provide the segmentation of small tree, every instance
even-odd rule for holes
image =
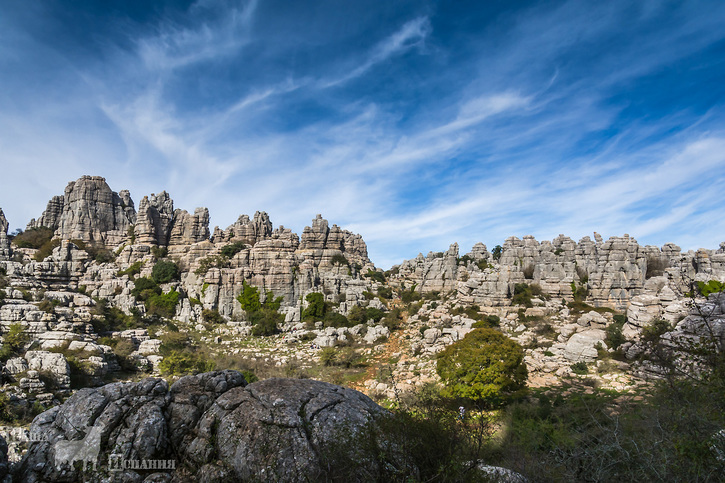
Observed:
[[[443,393],[446,397],[463,398],[479,401],[491,406],[498,406],[515,394],[524,389],[527,376],[527,371],[524,361],[524,351],[520,345],[495,329],[479,328],[469,333],[461,340],[449,346],[438,355],[437,370],[445,386]]]
[[[175,262],[164,260],[159,260],[152,270],[152,279],[158,284],[167,283],[173,280],[178,280],[180,276],[180,270]]]

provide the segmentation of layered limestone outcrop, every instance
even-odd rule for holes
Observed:
[[[8,260],[11,254],[10,249],[10,245],[8,237],[8,232],[9,224],[1,207],[0,209],[0,260]]]
[[[406,261],[392,270],[397,273],[394,280],[400,283],[414,284],[420,293],[455,290],[463,302],[485,306],[508,306],[517,283],[538,284],[548,296],[573,301],[574,290],[586,291],[587,304],[625,310],[633,303],[658,306],[652,313],[663,312],[675,298],[673,291],[684,285],[686,280],[725,279],[725,254],[721,250],[701,250],[682,253],[678,246],[669,243],[660,248],[653,246],[641,246],[631,236],[612,237],[605,241],[595,232],[595,240],[585,236],[577,243],[563,234],[551,241],[538,242],[533,236],[509,237],[501,247],[498,259],[494,259],[483,244],[477,244],[471,252],[459,258],[457,244],[444,253],[430,253],[425,257],[421,254],[415,259]],[[647,284],[650,279],[663,276],[676,288]],[[657,301],[640,298],[654,291]],[[671,313],[678,314],[677,308],[672,306]]]
[[[26,228],[49,227],[55,230],[55,236],[64,239],[76,239],[105,246],[115,246],[123,242],[127,237],[128,228],[135,222],[136,212],[128,191],[115,192],[111,190],[103,177],[95,176],[83,176],[79,180],[68,183],[63,196],[56,196],[49,202],[45,211],[38,220],[31,220]]]

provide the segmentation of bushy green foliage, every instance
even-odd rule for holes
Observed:
[[[500,326],[500,317],[495,315],[486,315],[482,320],[477,322],[473,324],[472,328],[494,328]]]
[[[273,292],[267,291],[264,304],[261,303],[258,288],[247,284],[243,281],[243,287],[241,292],[237,299],[247,314],[248,320],[253,324],[252,331],[252,335],[259,336],[268,336],[279,332],[278,325],[284,322],[284,315],[278,312],[283,300],[282,297],[275,298]]]
[[[206,257],[199,260],[199,267],[195,270],[194,274],[201,276],[205,275],[209,270],[211,268],[222,268],[227,267],[229,263],[229,259],[225,256],[221,255],[211,255],[213,256]]]
[[[372,307],[363,308],[359,306],[353,306],[348,313],[347,318],[352,326],[359,324],[364,324],[371,319],[376,322],[384,318],[385,312],[379,309]]]
[[[58,239],[54,239],[46,242],[38,249],[34,256],[34,260],[41,262],[46,258],[52,255],[53,250],[60,245],[61,241]]]
[[[148,314],[166,318],[172,318],[175,314],[175,308],[178,303],[179,297],[179,293],[172,289],[170,292],[163,294],[155,294],[150,296],[145,302]]]
[[[344,255],[338,253],[338,254],[333,255],[331,259],[331,264],[334,265],[346,266],[349,267],[350,265],[349,261],[347,259]]]
[[[38,249],[51,240],[55,231],[48,227],[39,227],[37,228],[31,228],[18,234],[13,238],[12,243],[19,248],[27,248]]]
[[[492,255],[493,259],[498,261],[500,258],[502,253],[502,249],[501,245],[496,245],[492,251]]]
[[[667,332],[672,330],[673,326],[667,321],[663,319],[655,319],[649,324],[643,327],[641,335],[643,341],[655,343],[659,340],[661,336]]]
[[[168,249],[165,247],[152,246],[151,248],[151,252],[153,256],[156,260],[160,260],[168,255]]]
[[[137,261],[124,270],[119,270],[116,275],[119,277],[127,275],[131,278],[140,273],[144,263],[141,261]]]
[[[512,298],[512,304],[517,305],[522,305],[526,307],[533,307],[532,298],[534,295],[533,285],[529,285],[525,283],[517,283],[514,288],[514,292]]]
[[[458,306],[454,308],[451,312],[452,315],[464,315],[469,318],[474,320],[480,318],[480,307],[477,305],[471,305],[469,306]]]
[[[586,282],[582,282],[577,288],[577,284],[573,281],[571,283],[572,294],[575,302],[582,302],[586,299],[589,294],[588,287],[586,286]]]
[[[584,361],[580,361],[571,365],[571,371],[575,374],[579,375],[583,375],[588,374],[589,370],[587,365]]]
[[[386,281],[384,273],[379,271],[368,269],[367,274],[366,272],[366,277],[374,281],[381,283],[385,283]]]
[[[402,313],[400,307],[395,307],[386,314],[381,321],[383,325],[391,331],[397,330],[400,328],[402,321]]]
[[[116,257],[115,253],[101,245],[85,245],[83,249],[87,252],[90,258],[98,263],[108,263],[114,261]]]
[[[246,246],[243,242],[239,241],[224,246],[221,250],[221,255],[229,259],[233,258],[239,252],[246,248]]]
[[[378,295],[382,298],[386,299],[390,299],[393,297],[393,293],[391,288],[386,286],[382,286],[378,288]]]
[[[614,316],[614,322],[607,326],[605,330],[606,335],[605,342],[609,348],[616,349],[626,341],[622,331],[623,327],[626,322],[626,316],[618,314]]]
[[[348,318],[341,314],[336,312],[330,311],[324,316],[323,321],[323,325],[326,327],[333,327],[337,328],[342,327],[351,327],[357,324],[352,323]]]
[[[469,333],[461,340],[449,346],[440,353],[437,362],[437,371],[445,386],[442,394],[449,397],[463,398],[481,401],[491,406],[497,406],[507,401],[510,397],[524,389],[527,376],[527,369],[523,361],[524,351],[520,345],[494,329],[479,328]]]
[[[161,294],[161,289],[155,281],[146,277],[140,277],[134,281],[134,287],[131,291],[131,294],[136,298],[143,301],[147,300],[151,295],[157,294]]]
[[[164,260],[159,260],[154,266],[152,270],[152,279],[158,284],[168,283],[174,280],[178,280],[180,276],[180,271],[178,265],[172,261]]]
[[[205,372],[213,370],[213,364],[205,359],[198,354],[187,351],[173,351],[162,360],[159,364],[160,371],[163,375],[180,376],[197,373]]]
[[[0,361],[5,361],[10,358],[14,357],[19,354],[26,344],[30,339],[29,335],[24,330],[24,329],[20,323],[11,324],[7,333],[3,335],[3,343],[0,349]]]
[[[717,293],[725,291],[725,283],[721,282],[717,280],[710,280],[709,282],[705,283],[701,281],[698,281],[697,284],[699,292],[705,297],[709,296],[710,294]]]
[[[203,309],[202,312],[202,317],[206,322],[210,323],[214,323],[219,324],[227,322],[222,315],[217,310],[213,309]]]
[[[261,309],[261,305],[258,288],[254,286],[249,285],[243,280],[243,286],[242,291],[237,298],[241,305],[243,310],[248,313],[257,311]]]
[[[406,290],[401,291],[401,299],[404,303],[408,303],[419,300],[421,299],[421,295],[419,292],[415,291],[414,286],[412,289]]]
[[[308,305],[303,312],[302,316],[303,320],[321,320],[327,312],[327,306],[325,303],[323,294],[318,292],[308,293],[305,299],[308,303]]]

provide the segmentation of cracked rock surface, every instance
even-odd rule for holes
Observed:
[[[114,383],[95,389],[81,389],[63,404],[36,417],[29,431],[37,437],[14,472],[16,481],[191,481],[315,481],[325,474],[329,448],[363,430],[369,424],[387,412],[362,393],[320,381],[293,379],[268,379],[248,385],[242,375],[235,371],[217,371],[182,378],[169,387],[165,380],[150,378],[134,383]],[[126,460],[174,460],[174,469],[110,471],[109,455]],[[374,473],[373,456],[357,450],[353,457]],[[83,469],[80,458],[90,455],[91,462]]]

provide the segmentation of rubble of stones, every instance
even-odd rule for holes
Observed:
[[[708,323],[723,337],[725,303],[720,296],[694,306],[685,294],[691,281],[725,280],[725,242],[718,249],[683,252],[675,245],[641,246],[630,236],[573,240],[562,235],[550,241],[511,237],[493,251],[479,243],[461,257],[455,243],[447,251],[407,260],[388,271],[385,283],[368,273],[377,272],[361,236],[342,229],[318,215],[300,236],[281,226],[274,229],[266,212],[244,215],[226,229],[209,228],[209,210],[197,207],[193,214],[176,208],[167,192],[142,197],[137,210],[129,191],[114,192],[102,177],[85,176],[67,185],[64,194],[50,200],[45,211],[26,228],[52,228],[57,245],[43,261],[33,259],[37,250],[13,246],[8,235],[9,224],[0,208],[0,271],[1,283],[0,328],[4,336],[18,323],[31,338],[24,350],[2,364],[3,393],[12,404],[53,406],[72,394],[69,353],[82,368],[90,385],[100,385],[108,375],[121,370],[112,348],[100,342],[101,335],[130,342],[135,350],[129,355],[139,373],[158,374],[161,340],[144,328],[98,334],[91,322],[100,300],[128,314],[145,312],[145,305],[133,296],[134,275],[122,273],[135,265],[140,267],[137,277],[149,277],[161,250],[182,269],[180,279],[161,286],[164,292],[174,290],[181,295],[172,320],[184,329],[204,331],[203,310],[217,310],[224,321],[207,340],[221,345],[250,336],[250,324],[237,298],[246,283],[281,298],[285,321],[280,335],[269,339],[276,365],[295,358],[313,364],[319,349],[353,341],[380,355],[386,349],[379,343],[393,337],[400,345],[390,354],[389,373],[364,382],[365,390],[388,398],[435,380],[435,354],[465,336],[477,321],[459,309],[476,306],[480,316],[497,315],[501,330],[525,347],[530,380],[552,381],[572,374],[571,365],[582,362],[601,368],[601,351],[612,352],[604,340],[616,314],[625,314],[623,361],[611,361],[603,376],[618,390],[633,384],[629,376],[647,369],[633,364],[643,349],[639,340],[643,327],[660,318],[675,326],[670,338],[698,336],[702,329],[702,306],[708,306]],[[373,321],[350,328],[323,327],[319,321],[312,328],[301,320],[308,294],[318,292],[344,316],[355,306],[385,310],[406,306],[397,296],[408,290],[422,297],[395,333]],[[511,303],[516,284],[537,285],[542,295],[532,297],[528,307]],[[99,262],[93,259],[82,245],[110,249],[112,260]],[[244,246],[229,259],[219,259],[223,247],[236,243]],[[578,290],[585,294],[585,311],[570,308]],[[395,288],[391,300],[376,296],[381,288]],[[15,459],[22,448],[11,445],[9,452]]]

